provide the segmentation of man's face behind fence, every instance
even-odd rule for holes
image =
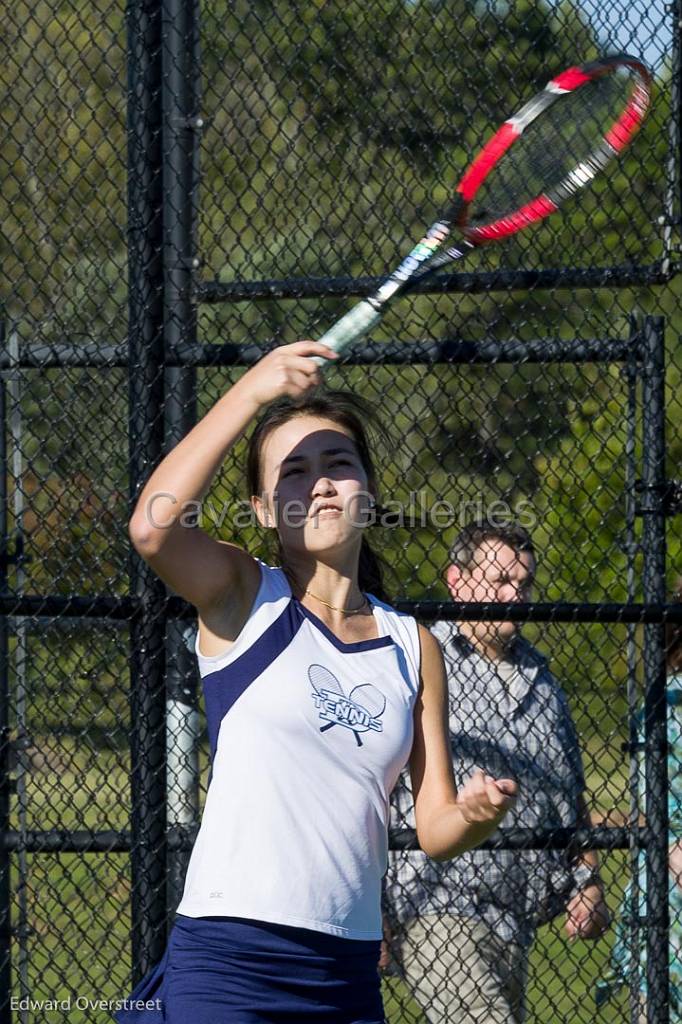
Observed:
[[[446,576],[448,587],[455,601],[510,603],[530,601],[535,571],[535,560],[533,554],[527,551],[517,552],[505,542],[493,538],[484,540],[475,551],[472,561],[465,569],[453,564],[449,566]],[[519,623],[507,622],[472,622],[468,630],[482,643],[505,647],[518,632]]]

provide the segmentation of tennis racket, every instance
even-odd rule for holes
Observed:
[[[483,147],[458,184],[449,207],[373,295],[355,305],[318,340],[339,353],[380,321],[389,303],[418,280],[459,259],[478,246],[507,238],[542,220],[591,182],[628,144],[643,121],[651,100],[651,74],[641,61],[622,53],[563,70],[513,116],[507,119]],[[327,361],[322,357],[313,357],[320,366]]]

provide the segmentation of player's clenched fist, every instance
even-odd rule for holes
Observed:
[[[517,794],[517,784],[511,779],[495,779],[479,770],[459,789],[457,797],[457,803],[466,822],[470,824],[500,822],[514,802]]]
[[[339,355],[326,345],[310,340],[304,340],[273,349],[245,374],[240,383],[242,389],[247,389],[251,398],[260,406],[265,405],[285,395],[297,398],[322,382],[318,365],[311,357],[320,356],[326,359],[337,359]]]

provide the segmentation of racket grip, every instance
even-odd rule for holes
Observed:
[[[349,344],[362,336],[381,319],[381,315],[369,301],[365,300],[356,305],[338,321],[318,340],[339,353]],[[329,361],[319,356],[313,356],[314,361],[319,365],[323,365]]]

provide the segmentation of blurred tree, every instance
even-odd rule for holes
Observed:
[[[593,377],[592,387],[587,396],[569,399],[569,429],[554,455],[536,458],[540,485],[531,504],[537,522],[533,532],[540,553],[538,579],[541,601],[626,601],[628,597],[628,572],[626,496],[626,455],[627,435],[624,371],[614,366],[599,380]],[[589,699],[601,700],[605,693],[621,699],[614,707],[624,711],[626,704],[627,656],[624,629],[596,625],[566,626],[552,653],[560,661],[569,688]],[[668,534],[668,584],[671,588],[682,567],[682,534],[671,530]],[[682,451],[679,434],[672,439],[668,455],[668,474],[671,479],[679,474]],[[668,380],[670,408],[678,407],[680,368],[675,364]],[[634,600],[641,600],[641,555],[636,556]],[[635,453],[637,480],[641,475],[641,433],[638,425]],[[635,520],[635,538],[641,539],[641,518]],[[535,634],[541,636],[543,627],[535,627]]]
[[[126,265],[125,210],[126,145],[125,126],[125,43],[123,11],[116,2],[98,9],[86,3],[17,0],[5,19],[0,40],[0,130],[3,136],[0,159],[3,188],[0,197],[0,257],[3,266],[0,300],[12,315],[25,319],[49,321],[49,329],[58,335],[66,329],[93,335],[114,326],[119,337],[124,335],[127,309],[123,279]]]

